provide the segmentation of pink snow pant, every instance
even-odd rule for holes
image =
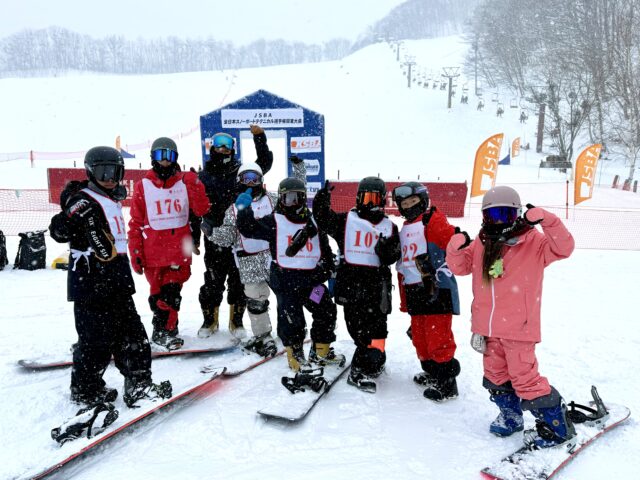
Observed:
[[[535,343],[523,341],[510,340],[492,337],[486,339],[487,345],[483,357],[484,375],[488,380],[497,385],[501,385],[510,381],[518,397],[524,400],[531,400],[549,394],[551,390],[548,380],[538,373],[538,364],[535,354]]]

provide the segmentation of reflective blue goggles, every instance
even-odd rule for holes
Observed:
[[[252,186],[256,186],[262,184],[263,179],[262,175],[257,172],[253,171],[245,171],[238,176],[239,182],[245,185]]]
[[[212,147],[217,149],[220,148],[227,148],[228,150],[232,150],[234,146],[234,142],[233,137],[227,134],[223,133],[215,134],[212,140]]]
[[[172,163],[176,163],[178,158],[178,154],[176,151],[169,149],[158,149],[151,152],[151,157],[153,161],[157,161],[159,162],[163,160],[167,160]]]
[[[507,224],[513,224],[519,215],[519,209],[514,207],[499,206],[497,207],[491,207],[483,210],[483,220],[485,224],[496,224],[500,223]]]

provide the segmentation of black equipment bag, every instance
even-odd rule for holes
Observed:
[[[30,232],[20,233],[20,241],[13,269],[35,270],[45,268],[46,264],[46,248],[44,230]]]
[[[2,231],[0,229],[0,270],[3,270],[6,265],[8,264],[8,260],[6,244],[6,239]]]

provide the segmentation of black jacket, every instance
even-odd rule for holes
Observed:
[[[88,186],[88,182],[72,182],[66,187],[61,196],[62,211],[52,218],[49,230],[52,238],[59,243],[69,243],[70,249],[85,253],[90,247],[93,251],[88,256],[78,258],[77,262],[71,257],[69,263],[67,292],[69,301],[90,301],[94,299],[107,299],[133,295],[135,287],[127,254],[118,254],[114,242],[107,220],[100,204],[92,197],[81,191]]]

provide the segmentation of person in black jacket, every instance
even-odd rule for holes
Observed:
[[[270,278],[269,285],[277,297],[278,335],[286,348],[289,367],[296,372],[308,365],[303,350],[306,328],[303,307],[311,312],[313,320],[311,331],[312,346],[309,360],[319,364],[344,363],[344,356],[335,353],[330,345],[334,343],[337,311],[325,283],[331,275],[333,267],[333,255],[326,234],[317,228],[307,205],[305,182],[291,176],[279,183],[278,200],[274,213],[255,219],[251,206],[252,196],[245,192],[238,196],[236,203],[238,209],[237,228],[244,237],[268,241],[271,254]]]
[[[343,306],[347,328],[356,346],[347,383],[369,392],[375,392],[376,385],[373,379],[383,371],[386,359],[385,342],[387,335],[387,316],[391,311],[391,271],[389,266],[400,258],[400,251],[398,229],[385,214],[386,188],[384,181],[376,177],[366,177],[360,181],[356,198],[356,207],[346,213],[336,213],[331,208],[331,189],[328,182],[317,193],[313,202],[313,214],[320,230],[325,231],[337,241],[340,252],[340,261],[337,272],[334,292],[336,303]]]
[[[219,327],[219,307],[222,302],[226,280],[228,289],[227,300],[230,310],[229,329],[232,333],[243,326],[242,318],[246,307],[246,299],[231,247],[223,247],[215,244],[208,239],[214,227],[221,227],[226,211],[234,202],[238,193],[238,181],[237,176],[241,163],[235,156],[235,140],[227,133],[218,133],[213,136],[210,151],[210,158],[199,175],[211,204],[211,210],[202,219],[192,218],[191,223],[196,249],[200,242],[200,228],[205,234],[204,242],[205,248],[204,259],[205,263],[204,284],[200,290],[199,299],[204,319],[203,324],[197,335],[206,338],[217,331]],[[268,149],[266,133],[259,125],[251,125],[250,129],[252,133],[257,154],[256,162],[265,174],[271,169],[273,162],[273,153]]]
[[[136,292],[128,260],[126,230],[120,202],[126,198],[126,189],[119,184],[124,175],[124,161],[119,151],[109,147],[94,147],[85,154],[85,167],[89,180],[81,182],[70,182],[61,194],[60,202],[62,211],[53,217],[49,228],[52,238],[59,243],[69,242],[71,255],[68,273],[68,300],[74,303],[74,312],[78,341],[74,346],[71,379],[71,398],[74,402],[88,404],[114,401],[118,391],[107,387],[102,377],[113,355],[116,366],[124,377],[124,401],[130,407],[142,398],[171,397],[171,386],[168,381],[158,385],[152,384],[151,369],[151,353],[147,334],[136,310],[132,295]]]

